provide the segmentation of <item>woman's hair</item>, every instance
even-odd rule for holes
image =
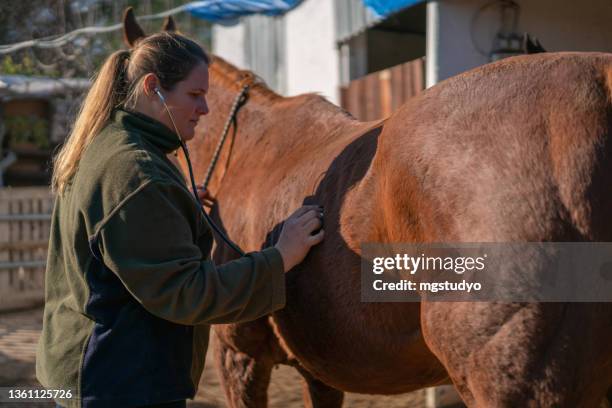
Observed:
[[[80,109],[73,129],[53,161],[52,191],[61,194],[77,170],[81,157],[86,148],[107,123],[110,119],[114,109],[121,106],[133,110],[142,92],[142,83],[146,74],[151,73],[156,75],[163,89],[172,90],[175,85],[186,78],[194,67],[203,62],[209,64],[209,58],[203,49],[195,42],[182,35],[172,32],[161,32],[140,40],[131,51],[123,50],[117,51],[110,55],[94,78],[93,83]]]

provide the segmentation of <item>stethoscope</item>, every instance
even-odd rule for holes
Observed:
[[[192,189],[193,194],[202,214],[209,225],[231,248],[241,256],[246,255],[214,222],[206,212],[197,194],[197,189],[194,177],[188,149],[181,136],[172,114],[166,104],[164,97],[158,87],[153,90],[158,96],[167,112],[175,130],[187,162]],[[234,116],[248,89],[248,86],[245,85],[240,94],[235,100],[229,117],[223,132],[222,137],[218,145],[208,170],[203,188],[206,188],[210,179],[213,170],[218,158],[223,143],[229,129],[229,125]]]

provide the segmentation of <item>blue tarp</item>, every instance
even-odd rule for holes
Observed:
[[[203,0],[189,3],[184,6],[193,16],[215,22],[222,22],[253,14],[278,15],[284,14],[300,4],[303,0]],[[366,8],[370,10],[377,19],[381,19],[403,9],[423,2],[427,0],[362,0]]]
[[[365,6],[373,12],[376,16],[380,18],[384,18],[402,9],[424,2],[426,0],[363,0]]]
[[[240,17],[253,14],[278,15],[282,14],[290,10],[299,4],[303,0],[204,0],[202,1],[195,1],[187,4],[186,8],[193,16],[211,21],[218,22],[233,20]]]

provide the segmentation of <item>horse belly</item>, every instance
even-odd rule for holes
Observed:
[[[287,274],[287,303],[285,308],[274,314],[272,319],[276,333],[289,356],[294,358],[309,372],[324,382],[343,391],[379,394],[403,393],[439,383],[447,378],[445,370],[425,345],[420,328],[420,305],[416,303],[362,303],[360,293],[360,266],[358,256],[350,251],[334,251],[334,255],[325,253],[325,248],[315,248],[304,263]]]

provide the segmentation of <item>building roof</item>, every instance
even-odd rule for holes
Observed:
[[[90,85],[90,80],[81,78],[57,78],[35,77],[20,75],[0,75],[0,100],[18,99],[25,98],[46,98],[73,92],[82,92],[87,90]]]
[[[204,0],[200,1],[195,1],[188,3],[183,7],[193,15],[193,16],[215,22],[226,22],[238,19],[240,17],[255,14],[262,14],[270,16],[275,16],[284,14],[300,4],[303,0]]]
[[[336,0],[334,3],[335,7],[336,23],[336,41],[343,42],[384,20],[390,16],[402,10],[425,2],[427,0]]]

